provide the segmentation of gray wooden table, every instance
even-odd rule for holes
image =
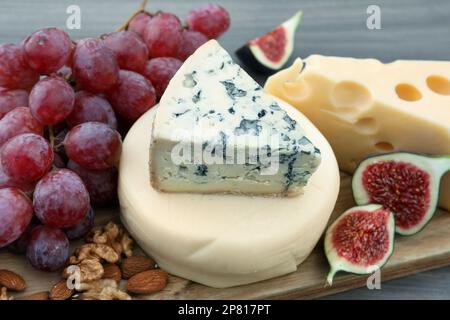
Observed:
[[[380,0],[374,1],[352,0],[227,0],[218,2],[230,11],[232,19],[232,28],[219,40],[231,52],[238,48],[247,40],[255,37],[267,31],[287,18],[300,8],[304,11],[304,18],[297,36],[295,55],[305,57],[313,53],[330,55],[377,58],[385,62],[398,59],[450,60],[450,0]],[[67,7],[74,4],[81,8],[81,30],[67,30],[73,38],[79,38],[98,35],[112,31],[118,26],[139,6],[140,0],[38,0],[0,0],[0,43],[17,42],[36,29],[46,26],[57,26],[66,29]],[[415,275],[405,278],[382,283],[381,290],[358,289],[328,297],[326,299],[450,299],[450,267]],[[151,0],[147,9],[171,11],[183,17],[191,7],[208,0]],[[367,7],[375,2],[381,8],[381,30],[369,30],[366,25]],[[257,80],[263,83],[265,79],[259,75],[254,75]]]

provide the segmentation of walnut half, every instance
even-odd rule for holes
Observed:
[[[131,297],[126,293],[120,290],[117,286],[117,282],[111,279],[102,279],[94,281],[85,283],[81,283],[76,289],[77,291],[84,292],[78,296],[77,299],[84,300],[131,300]]]
[[[85,259],[78,264],[80,275],[80,282],[86,282],[100,279],[103,277],[104,271],[103,265],[96,259]],[[63,278],[70,278],[71,273],[69,268],[74,265],[71,265],[64,269],[63,274]]]
[[[85,260],[97,260],[99,261],[104,260],[110,263],[114,263],[118,262],[120,257],[113,248],[109,246],[104,244],[99,244],[89,243],[83,245],[77,249],[74,253],[74,255],[70,257],[69,262],[71,264],[77,264]]]
[[[69,268],[74,265],[78,266],[80,270],[80,281],[83,282],[101,279],[104,273],[102,262],[105,261],[109,263],[116,263],[119,259],[119,255],[110,247],[104,244],[95,244],[92,243],[83,245],[75,251],[73,255],[69,259],[69,265],[63,272],[63,277],[66,278],[70,277]]]
[[[114,249],[114,251],[118,254],[119,258],[123,255],[127,257],[132,256],[133,252],[133,241],[129,235],[124,228],[110,221],[107,225],[102,228],[96,229],[90,232],[86,238],[86,242],[90,243],[101,244],[106,245]]]

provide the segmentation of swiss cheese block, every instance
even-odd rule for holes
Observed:
[[[312,55],[303,62],[299,59],[290,67],[274,75],[267,80],[265,87],[267,91],[295,106],[311,120],[325,136],[332,146],[341,169],[348,172],[353,172],[359,162],[368,155],[396,151],[406,151],[439,155],[450,154],[450,62],[440,61],[397,61],[385,64],[373,59],[360,59]],[[440,203],[445,209],[450,210],[450,173],[446,173],[442,181]]]
[[[119,173],[119,197],[121,208],[121,220],[142,249],[155,259],[160,267],[172,274],[214,287],[228,287],[250,283],[286,274],[297,270],[297,266],[305,260],[316,244],[325,228],[336,201],[339,189],[339,172],[335,157],[327,141],[315,127],[300,112],[285,103],[278,101],[279,105],[294,119],[301,124],[305,132],[314,144],[322,150],[322,162],[304,189],[304,194],[297,197],[278,198],[207,194],[161,193],[152,188],[149,181],[148,163],[151,131],[156,108],[151,109],[134,124],[124,141]]]
[[[245,72],[215,40],[211,40],[199,48],[183,65],[172,79],[161,99],[153,127],[151,148],[150,167],[153,186],[159,190],[168,192],[215,193],[227,193],[260,195],[298,195],[320,163],[320,150],[314,146],[305,134],[301,124],[292,119],[262,87]]]

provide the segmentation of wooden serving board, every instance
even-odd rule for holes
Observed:
[[[307,260],[301,264],[296,272],[280,277],[248,285],[224,289],[217,289],[208,287],[174,276],[170,277],[169,284],[163,291],[149,296],[140,296],[135,298],[152,299],[307,299],[319,297],[359,287],[366,286],[367,277],[341,273],[336,276],[332,287],[326,286],[325,279],[328,272],[328,264],[322,248],[323,243],[322,239]],[[415,235],[408,237],[396,236],[394,252],[387,264],[381,269],[381,281],[400,277],[426,270],[450,265],[450,212],[439,210],[424,230]],[[28,285],[28,289],[20,295],[26,295],[36,292],[49,290],[53,284],[61,279],[59,273],[45,273],[34,270],[27,262],[24,256],[16,256],[3,249],[0,253],[0,269],[7,269],[15,271],[24,277]],[[354,205],[351,189],[351,177],[343,173],[341,177],[341,189],[330,223],[344,211]],[[112,219],[118,220],[118,210],[110,209],[97,212],[96,224],[101,225]],[[72,243],[74,248],[81,243]]]

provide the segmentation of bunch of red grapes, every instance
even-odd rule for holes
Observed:
[[[186,18],[186,28],[182,25],[178,17],[171,13],[161,12],[153,14],[143,11],[132,18],[126,30],[111,33],[98,38],[87,38],[75,42],[61,29],[47,28],[36,31],[18,44],[0,44],[0,248],[8,246],[13,251],[24,253],[35,268],[47,271],[58,270],[64,266],[69,256],[69,240],[83,237],[93,227],[94,217],[92,206],[107,205],[115,202],[117,189],[117,165],[121,154],[122,138],[128,127],[155,104],[164,92],[170,80],[186,58],[209,39],[217,38],[230,27],[229,13],[219,5],[207,4],[190,11]]]

